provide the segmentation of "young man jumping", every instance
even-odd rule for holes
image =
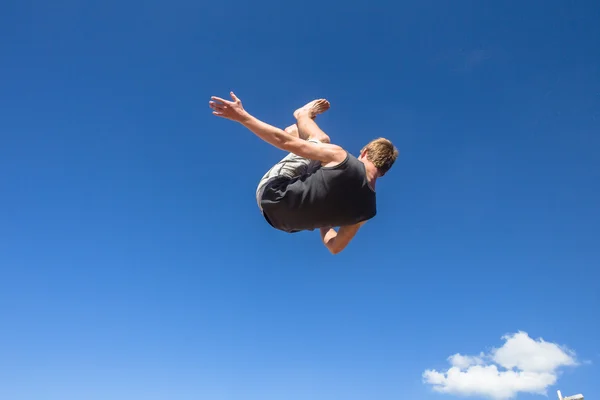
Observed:
[[[263,176],[258,185],[256,195],[258,206],[265,219],[272,227],[288,233],[319,229],[323,242],[332,254],[336,254],[343,250],[353,238],[363,223],[377,215],[375,185],[377,180],[388,172],[398,157],[398,151],[390,141],[384,138],[375,139],[364,147],[357,158],[338,145],[331,144],[329,136],[319,128],[315,121],[316,116],[330,109],[329,101],[322,99],[314,100],[294,112],[297,123],[283,130],[261,121],[244,110],[241,100],[231,91],[232,102],[213,95],[209,103],[214,115],[240,123],[266,142],[289,153]]]

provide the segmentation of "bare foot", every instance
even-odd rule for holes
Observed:
[[[300,108],[295,111],[293,115],[297,119],[303,116],[308,116],[312,119],[315,119],[317,115],[322,113],[326,111],[330,108],[330,104],[327,100],[323,99],[318,99],[312,101]]]

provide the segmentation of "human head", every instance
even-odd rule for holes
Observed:
[[[398,151],[391,141],[385,138],[377,138],[368,143],[361,151],[360,158],[370,161],[377,169],[379,177],[383,176],[390,170],[397,158],[399,153]]]

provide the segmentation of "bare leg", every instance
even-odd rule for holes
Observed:
[[[284,129],[285,132],[295,137],[300,137],[299,134],[298,129],[296,124],[293,124]]]
[[[309,138],[308,136],[304,135],[303,136],[303,132],[300,132],[297,124],[293,124],[284,129],[287,133],[291,135],[299,138],[304,140],[308,140]]]
[[[311,119],[315,119],[317,114],[319,114],[328,110],[330,106],[329,102],[323,99],[318,99],[320,100],[315,100],[307,104],[302,108],[307,108]],[[297,124],[293,124],[285,129],[286,132],[291,135],[299,138],[304,140],[308,140],[309,136],[305,135],[304,132],[299,131]],[[296,113],[293,114],[296,115]]]
[[[314,139],[324,143],[330,143],[330,139],[328,135],[320,129],[314,120],[317,114],[319,114],[328,110],[330,106],[329,102],[323,99],[319,99],[311,102],[300,108],[294,112],[294,116],[297,120],[297,124],[299,135],[299,137],[309,139]]]

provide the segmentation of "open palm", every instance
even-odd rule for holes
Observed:
[[[243,107],[241,100],[232,92],[230,92],[231,97],[233,101],[228,101],[219,97],[212,96],[209,104],[213,111],[213,115],[239,122],[246,116],[246,112]]]

